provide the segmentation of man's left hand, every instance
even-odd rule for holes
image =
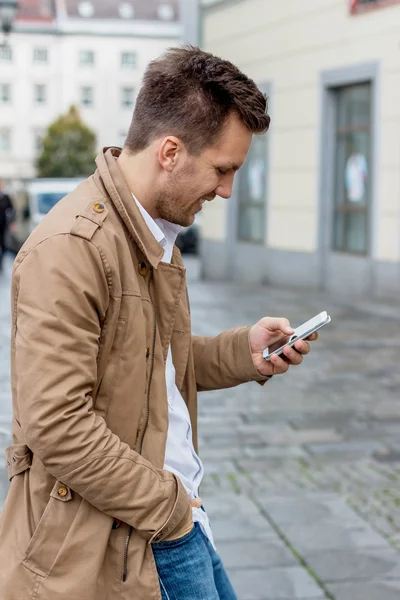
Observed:
[[[303,360],[303,356],[310,352],[310,341],[314,341],[318,339],[318,334],[314,333],[306,340],[298,340],[293,347],[286,347],[281,356],[276,355],[272,355],[270,361],[265,360],[263,356],[264,349],[278,341],[278,340],[294,333],[294,331],[287,319],[265,317],[252,327],[249,335],[249,339],[253,362],[256,369],[262,376],[270,376],[285,373],[291,365],[300,365]]]

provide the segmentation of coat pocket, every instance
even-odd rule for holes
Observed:
[[[43,577],[48,575],[64,542],[74,520],[82,500],[80,496],[71,493],[70,489],[57,480],[50,494],[49,501],[28,545],[22,562],[29,569],[35,573]]]
[[[107,362],[105,366],[105,372],[101,378],[101,382],[95,402],[95,406],[96,412],[104,415],[108,413],[109,406],[118,378],[121,356],[124,346],[128,324],[127,318],[119,318],[117,322],[115,333],[112,346],[107,357]]]

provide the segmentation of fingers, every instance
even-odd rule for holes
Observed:
[[[310,352],[311,348],[309,343],[305,341],[301,340],[298,340],[294,345],[295,350],[299,353],[303,355],[306,355]]]
[[[314,341],[318,340],[319,336],[318,332],[316,332],[307,338],[306,339],[310,341]]]
[[[294,348],[292,347],[286,347],[283,352],[285,356],[291,365],[300,365],[303,361],[303,352],[301,352],[301,353]]]
[[[290,335],[294,333],[294,329],[292,328],[288,319],[284,318],[276,318],[264,317],[258,324],[272,332],[281,332],[286,335]]]
[[[190,503],[192,507],[197,508],[201,508],[202,504],[202,500],[200,498],[196,498],[194,499],[190,499]]]
[[[289,367],[289,363],[284,360],[285,359],[277,355],[273,354],[271,357],[270,362],[272,365],[272,374],[276,375],[283,374],[287,372]]]

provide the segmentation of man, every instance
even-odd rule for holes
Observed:
[[[97,172],[54,208],[27,241],[16,260],[12,284],[13,327],[12,336],[13,444],[6,452],[11,488],[0,520],[0,585],[2,600],[161,600],[232,600],[236,597],[213,545],[210,523],[197,493],[204,469],[197,454],[197,391],[227,388],[252,380],[263,383],[272,375],[284,373],[290,364],[300,364],[310,345],[300,341],[281,358],[275,355],[270,363],[262,359],[262,349],[292,331],[286,319],[264,318],[254,326],[227,331],[215,338],[192,336],[184,270],[179,252],[173,245],[180,227],[190,225],[206,200],[230,196],[234,175],[244,162],[253,135],[269,129],[265,99],[254,83],[231,64],[195,48],[173,49],[147,67],[124,150],[107,148],[97,157]]]
[[[13,212],[13,205],[10,197],[4,191],[4,183],[0,178],[0,272],[2,269],[4,256],[6,251],[6,244],[5,240],[7,228],[10,216],[12,216]]]

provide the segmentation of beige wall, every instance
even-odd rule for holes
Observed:
[[[349,16],[346,0],[309,0],[305,3],[294,0],[244,0],[230,4],[225,2],[218,8],[205,13],[203,41],[205,49],[233,61],[259,83],[268,82],[272,83],[271,106],[272,125],[269,134],[269,191],[267,225],[268,246],[275,248],[309,252],[317,249],[319,221],[320,133],[320,75],[322,71],[353,66],[361,63],[378,62],[380,66],[377,161],[375,165],[374,230],[373,254],[376,259],[390,261],[400,260],[400,4],[354,16]],[[224,236],[227,204],[221,207],[215,203],[208,206],[204,213],[205,238],[220,239]]]

